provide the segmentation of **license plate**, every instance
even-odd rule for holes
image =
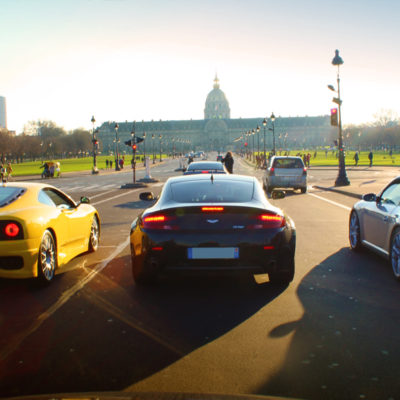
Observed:
[[[191,259],[235,259],[239,258],[239,248],[235,247],[221,248],[214,248],[216,247],[209,248],[205,248],[188,248],[188,258]]]

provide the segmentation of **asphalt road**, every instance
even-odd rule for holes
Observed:
[[[136,287],[131,276],[128,240],[130,223],[146,204],[138,199],[140,189],[120,189],[121,185],[132,181],[132,172],[103,172],[97,176],[84,175],[66,176],[50,181],[78,199],[82,194],[90,196],[102,219],[101,245],[98,252],[77,257],[68,267],[68,272],[59,275],[51,286],[42,289],[30,281],[0,280],[0,393],[1,397],[28,394],[100,391],[107,390],[266,394],[308,399],[398,399],[400,395],[400,376],[398,371],[400,326],[400,285],[393,278],[389,264],[369,251],[354,255],[349,249],[347,236],[349,211],[356,198],[327,190],[333,185],[337,169],[314,169],[309,170],[310,184],[319,185],[306,194],[290,193],[283,199],[270,201],[286,210],[297,225],[296,273],[294,281],[287,287],[273,287],[264,276],[242,276],[163,279],[153,287]],[[376,190],[399,172],[394,169],[348,170],[354,194]],[[167,176],[177,173],[178,161],[172,160],[152,166],[151,175],[161,181],[149,186],[157,194]],[[256,171],[243,160],[236,159],[234,172],[261,176],[262,171]],[[138,179],[144,175],[144,171],[138,171]]]

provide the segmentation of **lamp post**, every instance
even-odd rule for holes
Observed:
[[[116,171],[120,171],[119,161],[118,146],[119,139],[118,136],[118,131],[119,127],[118,123],[115,123],[115,169]]]
[[[132,160],[133,180],[134,185],[136,182],[136,150],[137,144],[136,144],[135,125],[136,125],[135,121],[134,121],[131,133],[131,138],[132,156]]]
[[[155,164],[155,160],[154,145],[154,140],[155,136],[156,135],[152,134],[152,146],[153,160],[153,164]]]
[[[276,154],[276,150],[275,133],[274,123],[275,121],[275,116],[273,112],[271,113],[270,119],[272,123],[272,129],[270,127],[269,130],[272,130],[273,135],[273,156],[277,155]]]
[[[259,158],[260,148],[260,140],[259,136],[260,128],[258,125],[256,129],[257,135],[257,155]]]
[[[160,133],[159,137],[160,151],[160,162],[162,162],[162,146],[161,148],[162,144],[161,142],[162,138],[162,136]]]
[[[143,132],[143,136],[144,152],[144,166],[146,166],[146,132]]]
[[[252,142],[253,140],[252,155],[252,161],[254,161],[255,157],[254,155],[255,151],[255,129],[253,128],[251,132],[252,138],[253,138]]]
[[[267,121],[265,117],[263,121],[264,122],[262,122],[264,130],[264,137],[263,146],[264,160],[266,160],[266,129]]]
[[[93,163],[92,174],[96,174],[98,173],[96,156],[97,154],[97,146],[98,142],[96,137],[95,134],[95,130],[94,126],[96,121],[94,116],[92,116],[91,121],[93,126],[92,129],[92,134],[93,152]]]
[[[342,128],[341,111],[341,107],[342,101],[340,97],[340,85],[339,68],[343,63],[343,59],[339,55],[339,50],[335,50],[335,56],[332,61],[332,65],[337,66],[337,98],[334,97],[332,101],[338,105],[338,139],[339,161],[339,169],[337,178],[335,182],[335,186],[346,186],[351,184],[347,176],[345,166],[345,153],[344,148]],[[328,88],[333,91],[335,91],[335,89],[332,85],[328,85]]]

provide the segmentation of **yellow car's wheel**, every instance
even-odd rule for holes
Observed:
[[[99,223],[96,216],[94,216],[91,227],[89,239],[89,246],[88,248],[89,252],[93,252],[97,250],[99,243],[99,233],[100,235]]]
[[[39,248],[38,271],[38,276],[40,280],[47,283],[51,282],[54,277],[57,263],[56,252],[56,248],[54,238],[50,231],[46,230],[44,234]]]

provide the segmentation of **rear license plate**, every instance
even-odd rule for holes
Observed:
[[[239,248],[235,247],[221,248],[217,248],[213,247],[211,248],[188,248],[188,259],[235,259],[239,258]]]

